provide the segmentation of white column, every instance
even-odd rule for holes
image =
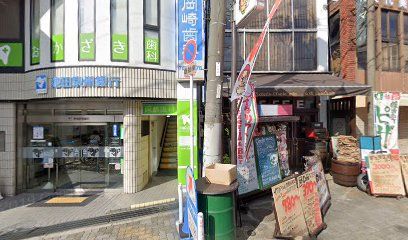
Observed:
[[[0,152],[0,191],[3,196],[14,196],[16,193],[16,103],[0,103],[0,132],[4,132],[4,138],[0,140],[2,145],[4,140],[5,151]]]
[[[141,123],[140,102],[135,100],[125,100],[124,103],[124,123],[123,121],[124,129],[124,173],[123,177],[124,187],[124,193],[135,193],[141,190],[140,187],[142,183],[139,183],[140,178],[138,178],[138,162],[140,158],[140,150],[141,128]]]

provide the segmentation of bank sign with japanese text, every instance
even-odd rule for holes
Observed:
[[[204,71],[205,49],[204,22],[203,18],[204,0],[178,0],[178,17],[177,21],[178,29],[177,61],[177,80],[188,80],[193,68],[195,73],[193,76],[195,80],[204,80]],[[195,40],[197,47],[197,54],[194,62],[189,64],[185,62],[184,57],[185,53],[184,50],[186,43],[190,40]]]
[[[122,80],[118,77],[96,76],[98,77],[54,77],[50,79],[50,87],[54,89],[62,89],[83,88],[119,88]],[[35,80],[35,90],[37,94],[47,94],[48,84],[48,77],[45,75],[38,75]]]

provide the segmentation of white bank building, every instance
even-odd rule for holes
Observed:
[[[22,192],[49,189],[120,189],[127,193],[134,193],[142,190],[156,172],[162,169],[177,170],[177,120],[177,87],[181,85],[176,82],[176,0],[2,0],[0,4],[0,193],[9,197]]]

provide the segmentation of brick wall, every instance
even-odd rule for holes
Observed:
[[[356,32],[355,1],[345,0],[340,2],[340,41],[341,63],[341,77],[346,80],[355,81],[356,73],[355,74],[356,68]]]

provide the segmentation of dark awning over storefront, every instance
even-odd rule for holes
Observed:
[[[368,93],[371,87],[367,85],[364,85],[349,81],[344,80],[338,77],[333,76],[327,73],[322,74],[253,74],[251,77],[251,81],[255,84],[257,96],[291,96],[295,97],[312,96],[349,96],[364,95]]]

